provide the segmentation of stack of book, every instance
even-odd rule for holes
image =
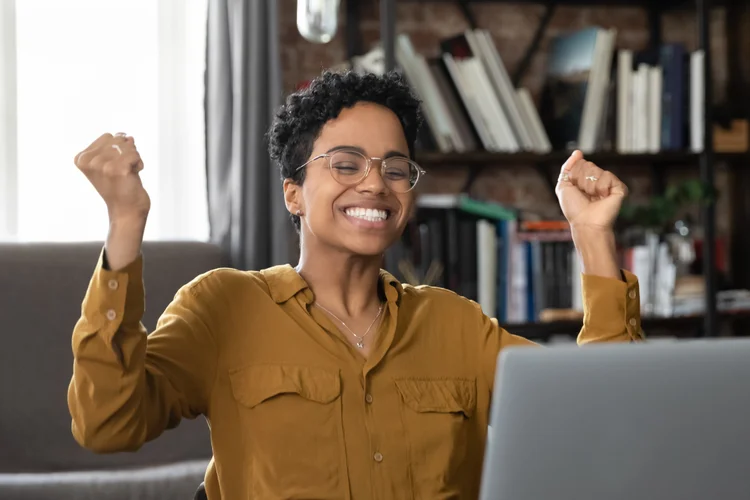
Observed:
[[[433,148],[441,152],[462,152],[480,149],[499,152],[531,151],[541,153],[549,152],[552,148],[530,93],[526,88],[515,88],[490,34],[485,30],[471,30],[442,42],[440,57],[429,60],[415,51],[408,35],[402,34],[397,37],[396,59],[405,76],[422,101],[427,126],[424,139],[427,148]]]
[[[548,316],[550,311],[582,311],[580,288],[580,266],[574,250],[567,222],[551,220],[520,221],[516,211],[495,203],[476,200],[464,195],[433,195],[419,196],[417,215],[409,225],[402,240],[387,252],[385,267],[406,282],[445,287],[479,303],[485,313],[505,323],[533,322]]]
[[[703,82],[704,52],[700,50],[689,53],[681,43],[668,43],[650,51],[616,50],[617,30],[591,27],[555,37],[550,46],[544,87],[541,91],[538,110],[528,89],[514,86],[491,35],[485,30],[470,30],[440,42],[440,56],[429,59],[415,51],[408,34],[397,36],[396,57],[399,68],[422,101],[426,124],[421,143],[424,148],[445,153],[478,150],[512,153],[522,151],[541,153],[577,149],[585,152],[614,151],[621,153],[657,153],[663,151],[703,151]]]

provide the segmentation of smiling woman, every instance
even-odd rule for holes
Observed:
[[[475,303],[445,289],[404,285],[381,267],[385,250],[401,235],[414,207],[414,187],[424,172],[412,159],[419,119],[419,104],[399,75],[322,74],[306,89],[292,95],[279,111],[269,133],[269,152],[281,169],[286,206],[301,235],[301,254],[297,266],[283,265],[252,271],[218,269],[197,278],[179,292],[154,332],[147,336],[141,321],[144,303],[139,239],[145,223],[147,195],[138,181],[140,158],[131,137],[104,135],[79,155],[79,166],[102,194],[112,213],[120,214],[108,238],[74,332],[75,367],[68,397],[76,440],[98,451],[134,450],[184,419],[205,414],[210,422],[214,459],[206,474],[206,491],[211,498],[477,498],[497,357],[505,346],[534,344],[508,332]],[[578,343],[635,341],[641,338],[637,278],[617,268],[611,227],[627,189],[615,176],[586,161],[577,151],[563,167],[556,191],[583,261],[582,287],[585,316]],[[99,167],[106,159],[119,175],[113,177]]]
[[[300,211],[303,223],[300,230],[303,259],[306,249],[321,245],[363,255],[380,255],[401,235],[409,216],[414,200],[411,191],[419,177],[420,167],[408,158],[408,147],[404,140],[399,121],[395,113],[388,108],[374,103],[362,102],[342,111],[336,119],[325,124],[321,129],[312,152],[313,158],[297,169],[305,168],[309,171],[297,181],[287,178],[284,183],[286,204],[292,214]],[[356,131],[368,129],[368,143],[363,145],[363,138]],[[375,161],[380,168],[370,168]],[[391,150],[396,145],[399,149]]]

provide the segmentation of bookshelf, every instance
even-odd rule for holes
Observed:
[[[658,332],[655,337],[693,338],[701,331],[705,320],[704,316],[684,316],[668,318],[643,318],[642,327],[645,332]],[[562,335],[571,337],[577,334],[581,327],[581,321],[554,321],[542,323],[520,323],[503,325],[508,331],[532,340],[545,342],[557,335]],[[718,314],[718,319],[723,322],[739,323],[750,319],[750,314],[742,312]]]
[[[469,8],[470,3],[515,3],[536,4],[547,8],[536,30],[536,34],[521,65],[520,73],[526,69],[556,6],[626,6],[645,9],[649,17],[651,46],[658,47],[661,43],[661,17],[664,12],[674,8],[695,10],[698,29],[698,50],[703,50],[705,54],[703,69],[703,117],[703,150],[698,153],[678,151],[668,151],[650,154],[622,154],[607,152],[588,154],[587,158],[603,166],[618,165],[649,165],[653,167],[670,166],[686,168],[698,168],[700,178],[711,190],[715,186],[715,165],[722,161],[735,170],[750,170],[750,153],[714,153],[713,148],[713,119],[715,111],[713,101],[711,52],[708,48],[710,39],[709,16],[713,7],[724,6],[736,10],[741,2],[729,2],[714,0],[662,0],[658,2],[622,0],[556,0],[552,1],[514,0],[454,0],[473,29],[476,25]],[[704,230],[702,264],[705,283],[705,314],[699,317],[644,320],[644,328],[651,326],[665,328],[671,325],[678,330],[698,325],[707,337],[717,335],[723,316],[717,312],[717,275],[714,263],[716,259],[716,217],[714,203],[709,203],[701,210]],[[527,165],[537,167],[559,165],[569,156],[567,151],[557,151],[544,154],[526,153],[498,153],[483,151],[474,151],[466,153],[443,153],[419,151],[416,158],[426,170],[459,167],[468,167],[474,171],[486,168],[502,168],[509,165]],[[384,53],[386,70],[395,69],[396,25],[396,0],[380,0],[380,36]],[[578,329],[575,322],[527,324],[510,325],[518,332],[537,338],[561,330]],[[357,0],[349,0],[347,4],[347,47],[350,56],[356,53],[361,45],[361,35],[354,27],[359,25]],[[737,77],[739,54],[728,54],[731,80],[733,72]],[[451,0],[400,0],[406,2],[446,2]],[[521,75],[515,74],[512,81],[517,82]],[[737,34],[727,33],[728,40]],[[735,89],[742,84],[731,82]]]
[[[561,165],[569,156],[569,152],[554,152],[546,154],[526,153],[496,153],[484,151],[478,151],[466,153],[443,153],[418,151],[415,158],[424,168],[431,169],[445,167],[468,166],[466,167],[478,166],[494,168],[501,168],[506,165],[543,164]],[[613,152],[602,152],[587,154],[586,158],[595,163],[603,165],[670,165],[692,167],[697,165],[701,157],[699,153],[677,151],[651,154],[621,154]],[[728,162],[744,168],[750,168],[750,154],[744,153],[716,153],[713,158],[718,162]]]

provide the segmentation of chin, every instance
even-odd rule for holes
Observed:
[[[347,251],[358,256],[371,257],[381,256],[391,246],[392,242],[390,241],[372,241],[372,239],[367,239],[371,241],[359,241],[355,242],[350,240],[345,242],[344,245]]]
[[[380,256],[401,237],[404,227],[396,214],[389,214],[388,219],[380,221],[368,221],[344,215],[344,220],[340,219],[339,232],[343,237],[340,245],[351,253],[362,256]]]

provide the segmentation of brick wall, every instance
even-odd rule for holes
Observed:
[[[628,7],[601,8],[558,7],[541,46],[521,84],[529,88],[537,98],[543,84],[548,43],[552,36],[594,24],[606,27],[615,27],[618,31],[617,43],[619,48],[644,49],[648,43],[648,20],[644,9]],[[318,45],[307,42],[297,32],[295,15],[296,0],[280,0],[283,72],[286,91],[292,90],[298,82],[313,77],[324,69],[344,61],[346,54],[344,27],[345,18],[342,7],[338,34],[329,44]],[[478,3],[471,6],[479,27],[490,30],[508,71],[512,73],[519,64],[542,16],[543,7],[534,5]],[[490,171],[482,175],[477,184],[477,193],[525,209],[533,209],[552,216],[559,215],[559,207],[544,178],[531,167],[518,165]],[[468,27],[459,9],[451,2],[400,2],[397,8],[397,31],[409,33],[417,50],[428,56],[438,55],[438,40],[454,35]],[[724,98],[727,75],[726,47],[722,11],[715,11],[711,19],[713,67],[715,98],[718,102]],[[682,11],[665,15],[662,25],[663,41],[684,43],[691,50],[697,47],[697,27],[693,12]],[[638,166],[611,168],[629,185],[633,201],[650,195],[649,170]],[[450,192],[458,190],[465,180],[466,172],[459,168],[454,171],[435,173],[426,177],[422,189],[431,192]],[[379,40],[378,6],[374,0],[362,0],[362,21],[360,26],[366,50]],[[730,225],[727,197],[722,196],[717,207],[718,231],[722,234],[728,234]],[[669,179],[697,175],[697,169],[672,168],[667,175]],[[717,186],[721,192],[726,192],[729,176],[721,169],[717,176]],[[741,50],[750,55],[750,37],[745,37]]]

